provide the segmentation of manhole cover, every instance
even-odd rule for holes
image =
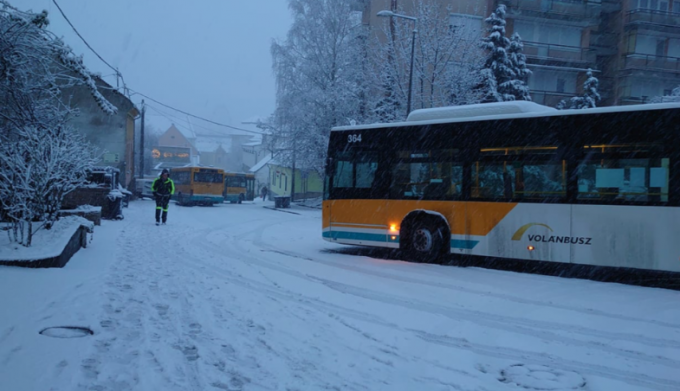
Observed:
[[[586,383],[585,379],[579,374],[575,372],[556,369],[541,365],[531,365],[517,364],[501,371],[500,381],[505,383],[514,384],[530,390],[576,390],[585,387]]]
[[[51,337],[58,338],[77,338],[89,336],[95,334],[91,329],[83,327],[71,326],[59,326],[57,327],[51,327],[41,330],[40,334]]]

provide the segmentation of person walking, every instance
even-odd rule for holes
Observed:
[[[166,224],[167,220],[167,216],[170,198],[174,194],[175,188],[173,180],[169,178],[169,172],[167,169],[163,169],[160,177],[155,179],[151,187],[156,203],[155,217],[157,226],[161,223],[161,215],[162,217],[162,224]]]
[[[265,201],[267,196],[268,190],[266,186],[264,186],[261,190],[261,192],[262,200]]]

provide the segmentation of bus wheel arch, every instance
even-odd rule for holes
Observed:
[[[450,246],[448,246],[450,235],[450,227],[444,216],[436,212],[422,210],[418,210],[409,213],[402,221],[400,233],[400,248],[409,259],[424,263],[441,263],[445,255],[450,254]]]

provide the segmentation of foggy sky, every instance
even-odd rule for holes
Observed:
[[[120,70],[128,87],[177,108],[220,122],[240,127],[242,121],[271,114],[275,105],[275,84],[271,65],[270,46],[273,39],[284,39],[292,21],[286,0],[204,0],[190,1],[168,0],[57,0],[66,15],[91,46],[110,64]],[[112,71],[95,56],[76,35],[51,0],[9,0],[11,4],[22,10],[48,11],[50,23],[48,29],[64,39],[77,55],[84,55],[85,64],[91,71],[101,73],[109,84],[116,86],[116,79]],[[148,101],[152,105],[178,118],[165,118],[152,109],[147,110],[146,122],[161,130],[165,130],[173,120],[179,127],[187,127],[186,117]],[[132,96],[133,103],[140,104],[142,97]],[[206,125],[197,120],[191,120],[194,125]]]

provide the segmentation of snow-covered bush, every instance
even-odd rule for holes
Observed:
[[[75,56],[70,48],[46,29],[49,23],[46,10],[39,14],[19,11],[4,0],[0,0],[0,206],[12,225],[10,232],[11,239],[25,246],[30,246],[33,235],[41,227],[50,227],[56,218],[64,196],[84,182],[87,170],[94,164],[94,150],[83,138],[67,125],[68,120],[75,110],[68,106],[69,96],[62,96],[62,90],[67,87],[82,86],[87,89],[103,111],[111,115],[118,110],[100,94],[89,71],[83,65],[82,58]]]
[[[672,91],[670,95],[660,96],[655,97],[651,99],[649,103],[665,103],[680,102],[680,86],[676,87]]]
[[[572,97],[568,102],[564,100],[560,101],[556,108],[559,109],[583,109],[596,108],[601,98],[601,97],[598,91],[599,85],[599,80],[593,76],[592,70],[588,68],[587,74],[587,78],[583,86],[584,92],[582,96]]]

